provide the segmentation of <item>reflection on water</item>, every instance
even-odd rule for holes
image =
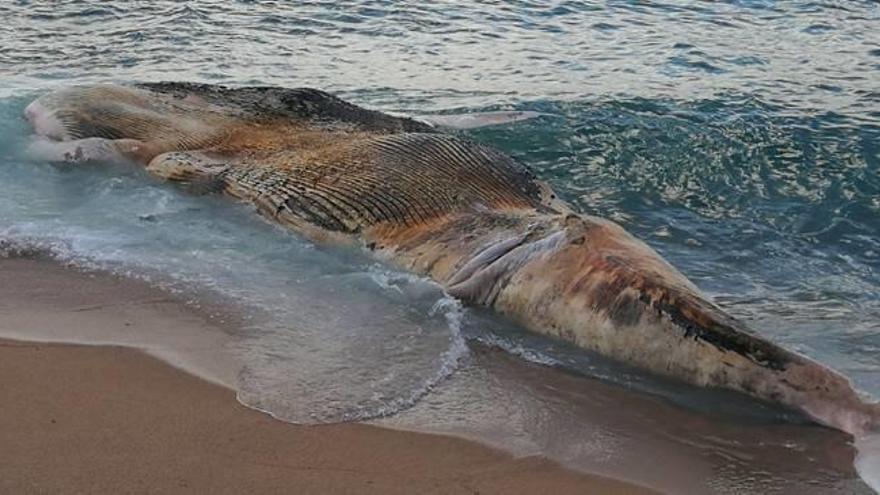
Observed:
[[[15,67],[9,87],[45,86],[47,80],[76,78],[80,80],[179,79],[309,85],[362,94],[400,108],[414,105],[416,109],[483,106],[545,98],[560,99],[617,95],[697,100],[731,92],[760,95],[764,100],[800,109],[864,113],[877,103],[876,71],[880,60],[880,47],[872,38],[880,13],[870,1],[848,3],[737,1],[686,5],[676,2],[553,2],[554,6],[530,1],[405,5],[382,2],[301,2],[294,5],[271,1],[126,4],[93,6],[78,0],[50,3],[21,1],[2,7],[6,25],[3,61]]]

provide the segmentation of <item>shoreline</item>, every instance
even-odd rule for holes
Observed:
[[[284,423],[240,404],[229,386],[234,363],[221,359],[228,336],[205,316],[144,283],[99,273],[84,272],[51,260],[0,257],[0,393],[6,404],[0,411],[0,437],[7,448],[0,450],[0,491],[15,493],[47,492],[239,492],[512,493],[655,493],[650,489],[609,478],[571,470],[541,456],[518,457],[460,437],[398,430],[363,424],[304,426]],[[175,344],[186,350],[186,356],[176,354]],[[149,344],[158,335],[165,345]]]

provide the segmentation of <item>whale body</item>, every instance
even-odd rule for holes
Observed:
[[[861,437],[880,428],[880,406],[864,401],[845,377],[815,361],[766,340],[729,315],[647,245],[608,220],[575,212],[526,167],[494,148],[442,132],[427,123],[361,108],[319,90],[269,87],[232,88],[191,83],[74,86],[39,97],[24,112],[42,140],[32,147],[36,156],[69,163],[123,159],[136,161],[157,177],[184,184],[197,193],[222,193],[254,205],[261,215],[315,241],[361,246],[378,258],[437,281],[450,294],[467,303],[489,307],[533,331],[564,340],[635,366],[697,385],[729,389],[800,410],[818,422]]]

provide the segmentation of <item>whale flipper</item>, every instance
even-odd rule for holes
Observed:
[[[532,111],[490,111],[488,112],[478,112],[458,114],[426,115],[415,116],[414,118],[421,121],[437,127],[462,130],[509,124],[534,119],[539,117],[551,115],[544,113]]]

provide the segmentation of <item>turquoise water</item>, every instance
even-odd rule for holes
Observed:
[[[549,115],[527,122],[466,132],[473,138],[497,146],[526,163],[583,211],[615,219],[655,248],[731,312],[768,337],[839,369],[874,397],[880,397],[880,25],[880,6],[865,2],[606,2],[601,4],[516,2],[405,6],[389,2],[314,2],[289,6],[281,2],[122,3],[18,2],[0,4],[0,242],[20,248],[39,248],[76,263],[147,278],[185,293],[216,292],[255,312],[237,350],[247,358],[239,389],[242,400],[291,421],[321,422],[389,415],[388,424],[475,436],[518,451],[543,453],[568,463],[618,475],[613,466],[632,460],[633,445],[652,445],[666,470],[679,473],[672,450],[690,449],[681,464],[691,467],[689,491],[795,493],[863,490],[851,469],[847,440],[833,434],[777,425],[782,413],[666,384],[543,340],[456,305],[430,283],[401,275],[354,253],[324,250],[254,219],[251,211],[215,198],[193,197],[122,166],[66,169],[25,161],[18,153],[29,137],[20,111],[35,95],[74,83],[172,80],[319,87],[371,108],[410,114],[455,113],[503,109],[533,110]],[[652,420],[650,400],[601,389],[586,374],[677,406],[662,414],[694,424],[690,432]],[[598,397],[608,406],[644,400],[629,418],[615,424],[594,408]],[[682,487],[658,472],[635,480],[670,489]],[[737,419],[720,419],[731,408]]]

